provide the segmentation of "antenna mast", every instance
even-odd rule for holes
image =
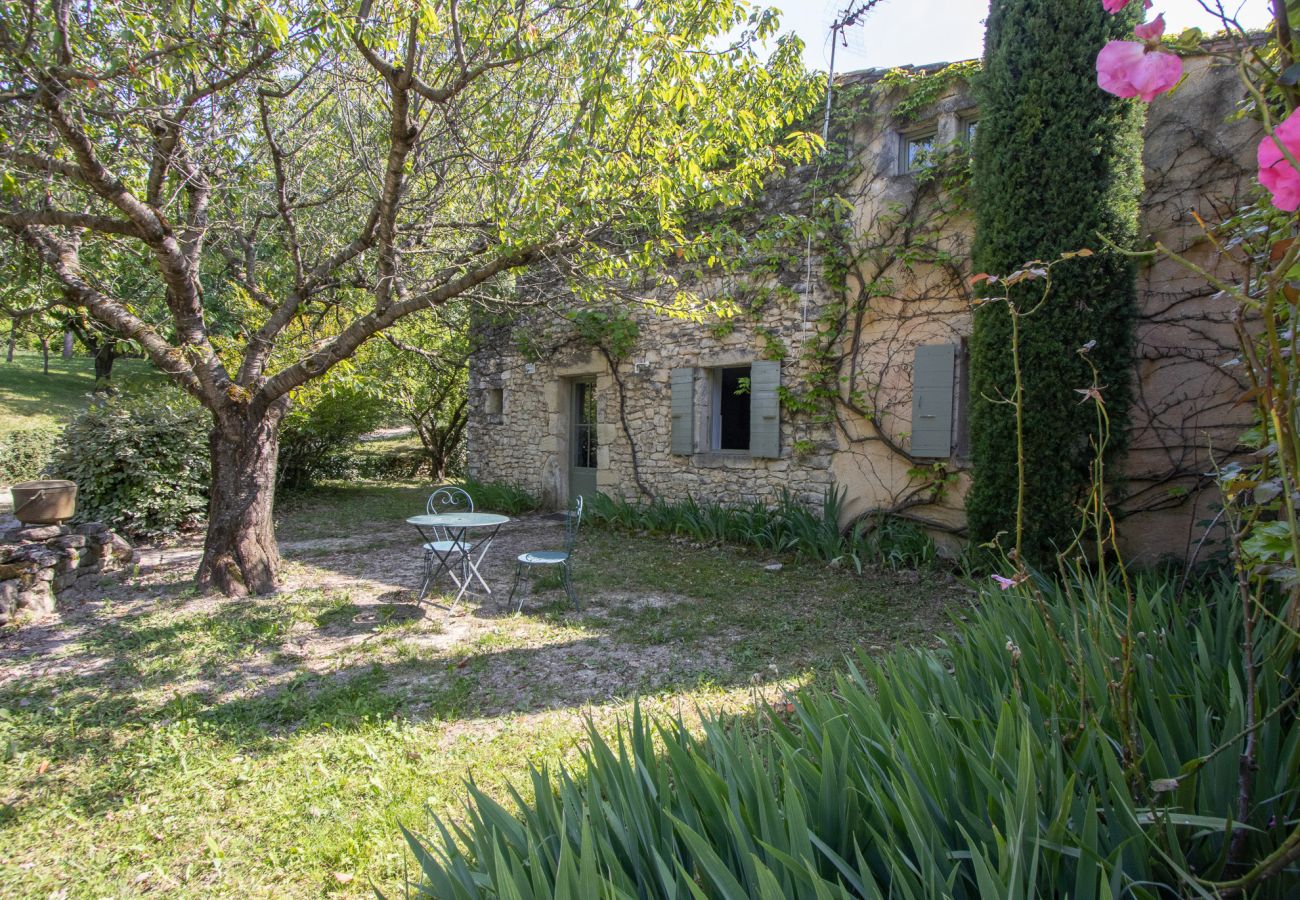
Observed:
[[[854,4],[850,2],[831,26],[831,53],[826,95],[826,100],[822,135],[824,144],[828,140],[835,70],[836,45],[842,41],[847,48],[846,30],[859,24],[866,13],[879,4],[883,0],[867,0]]]

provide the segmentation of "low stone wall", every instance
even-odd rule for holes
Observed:
[[[56,594],[73,586],[81,578],[120,568],[133,559],[133,549],[126,540],[101,523],[90,522],[74,527],[59,525],[27,526],[15,525],[0,529],[0,625],[22,618],[38,618],[54,611]]]

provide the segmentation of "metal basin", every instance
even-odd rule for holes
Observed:
[[[74,482],[66,480],[40,480],[14,484],[11,489],[14,507],[14,517],[26,524],[59,524],[75,514],[77,486]]]

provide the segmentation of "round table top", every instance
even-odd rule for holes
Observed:
[[[498,526],[511,521],[508,516],[493,513],[471,512],[454,512],[449,513],[416,515],[408,518],[407,523],[417,526],[464,528]]]

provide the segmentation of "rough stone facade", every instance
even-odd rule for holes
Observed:
[[[572,384],[579,379],[594,378],[597,403],[596,487],[613,495],[730,502],[771,501],[787,491],[813,505],[835,484],[845,492],[844,520],[881,511],[905,516],[943,535],[961,535],[966,484],[964,338],[970,327],[968,250],[972,224],[962,204],[950,202],[943,182],[907,170],[908,146],[932,137],[935,147],[960,147],[979,116],[964,82],[956,78],[931,105],[899,114],[905,94],[876,86],[877,72],[843,78],[837,102],[862,104],[848,120],[854,150],[847,161],[808,165],[771,184],[747,222],[770,221],[774,214],[802,215],[815,208],[828,165],[844,166],[836,192],[851,202],[836,261],[848,274],[831,286],[824,252],[793,243],[782,261],[755,266],[758,275],[678,277],[704,299],[727,298],[740,312],[730,318],[691,321],[624,304],[618,314],[636,319],[636,344],[620,358],[579,338],[564,305],[478,326],[470,368],[469,468],[474,478],[511,482],[557,505],[569,499],[573,440]],[[1194,527],[1214,502],[1210,456],[1234,447],[1248,412],[1232,405],[1241,388],[1226,362],[1234,345],[1229,306],[1175,263],[1162,259],[1141,270],[1135,380],[1138,390],[1127,470],[1125,539],[1136,556],[1185,555],[1198,536]],[[1229,121],[1241,92],[1234,73],[1205,58],[1189,61],[1187,82],[1150,106],[1144,154],[1143,228],[1148,236],[1224,274],[1231,274],[1201,233],[1196,216],[1214,222],[1248,190],[1257,133],[1250,121]],[[760,360],[780,360],[779,455],[772,459],[716,448],[717,371]],[[951,444],[947,455],[913,453],[914,375],[918,346],[953,345]],[[692,452],[674,452],[674,370],[691,370]],[[818,380],[831,385],[819,407],[802,403]]]
[[[65,525],[11,526],[0,531],[0,625],[27,618],[41,618],[55,611],[57,593],[74,586],[79,579],[110,571],[132,560],[133,550],[128,542],[101,523],[89,522],[73,528]]]

